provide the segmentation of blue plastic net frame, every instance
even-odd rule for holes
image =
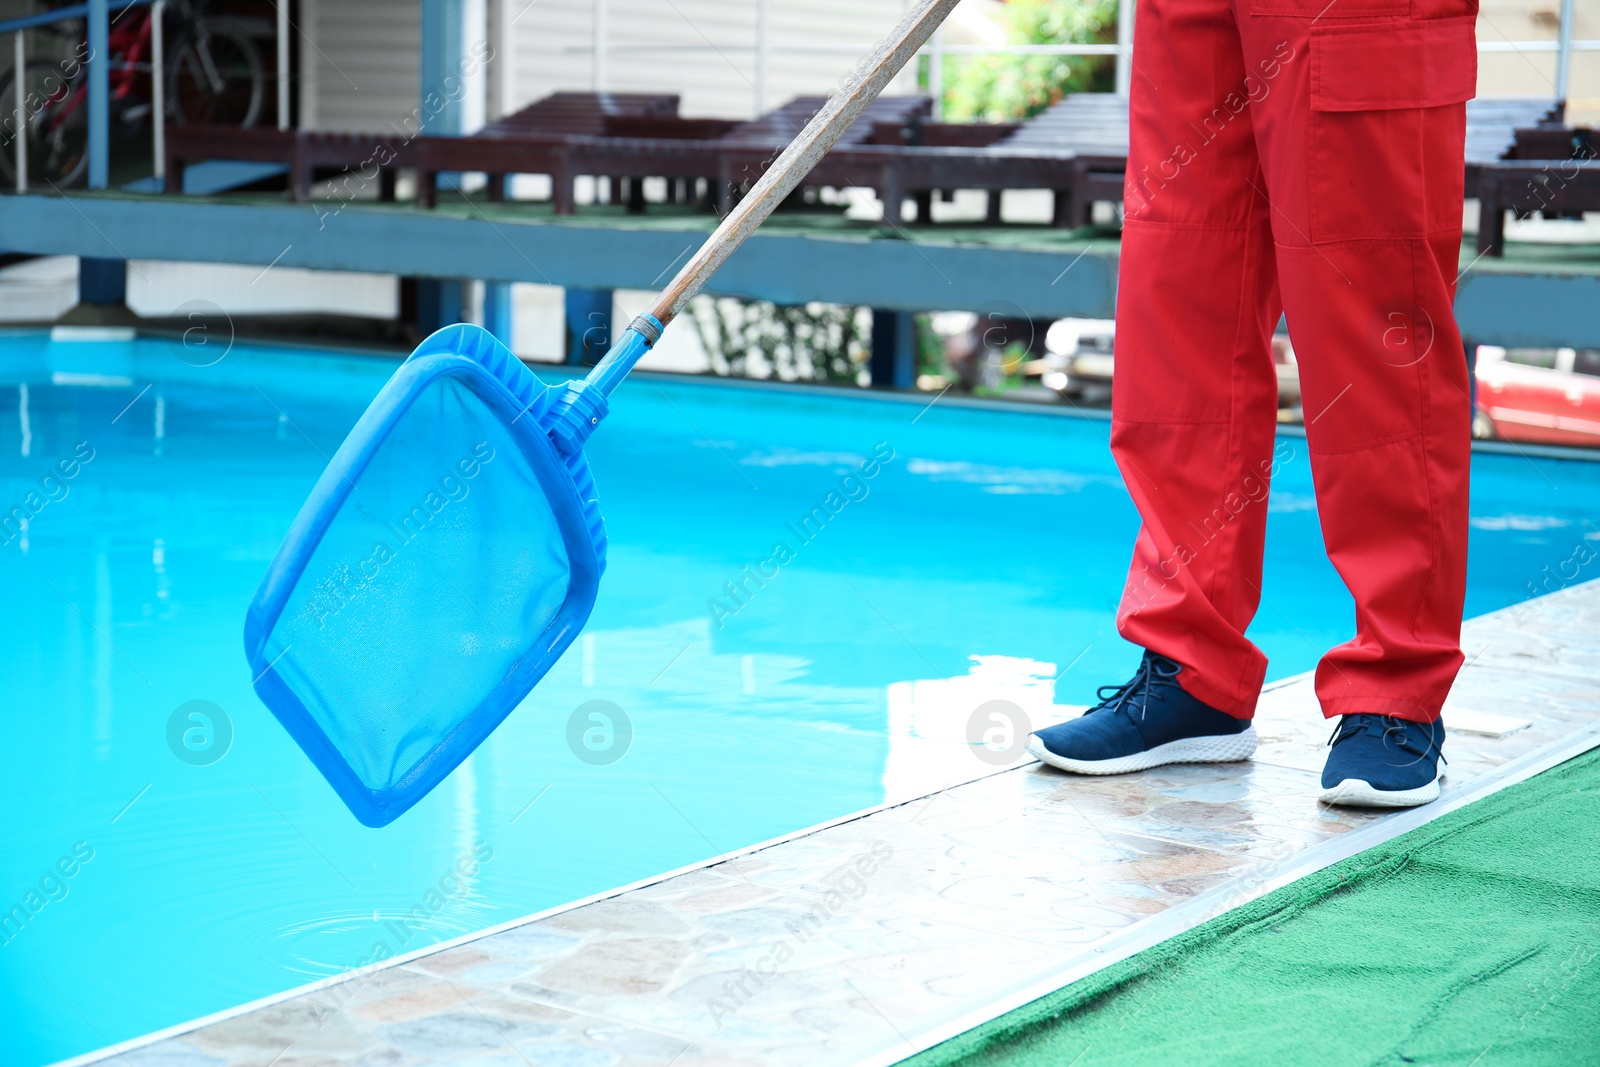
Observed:
[[[246,613],[245,646],[256,692],[360,822],[371,827],[383,827],[410,808],[444,779],[508,716],[572,643],[592,612],[605,564],[606,538],[593,481],[581,448],[565,456],[550,439],[565,389],[542,384],[515,356],[483,329],[463,323],[440,330],[425,340],[382,389],[331,460],[294,521]],[[336,746],[270,656],[270,637],[323,539],[363,472],[416,401],[447,375],[462,384],[498,418],[526,460],[551,509],[570,566],[566,595],[550,622],[531,645],[522,649],[513,676],[460,718],[441,742],[385,788],[370,788]]]

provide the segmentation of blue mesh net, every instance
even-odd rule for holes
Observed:
[[[462,693],[487,694],[515,674],[526,650],[549,625],[566,599],[570,567],[555,518],[531,469],[503,425],[458,379],[446,377],[428,388],[397,425],[369,465],[354,480],[354,490],[325,533],[267,643],[268,656],[284,655],[276,666],[365,785],[374,790],[392,787],[457,726]]]
[[[362,821],[381,826],[426,794],[513,709],[571,641],[591,609],[603,543],[586,467],[555,452],[540,422],[550,407],[546,388],[486,335],[457,327],[452,350],[397,375],[337,454],[281,550],[247,621],[247,643],[260,694]],[[466,341],[482,347],[470,362],[456,357]]]

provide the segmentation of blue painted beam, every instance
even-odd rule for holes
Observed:
[[[63,7],[54,7],[45,11],[0,22],[0,37],[19,30],[33,28],[72,19],[86,17],[89,12],[89,3],[84,3]],[[151,0],[110,0],[107,7],[111,11],[119,11],[125,8],[151,3]]]
[[[108,39],[109,17],[107,0],[89,0],[87,14],[87,41],[89,52],[87,65],[88,145],[88,184],[90,189],[104,189],[108,187],[109,165],[109,52]]]
[[[30,194],[0,197],[0,230],[10,251],[285,266],[431,277],[534,282],[586,289],[656,289],[682,257],[706,239],[706,229],[611,226],[590,221],[489,222],[483,218],[323,203],[258,205],[199,203],[172,198],[59,197]],[[790,304],[824,301],[903,311],[969,310],[1003,300],[1030,317],[1110,317],[1114,312],[1117,243],[1044,251],[843,235],[797,235],[780,231],[758,233],[731,257],[711,282],[712,292]]]
[[[182,192],[186,195],[211,195],[246,186],[270,177],[286,174],[289,168],[286,164],[227,160],[209,160],[191,163],[184,168]],[[145,193],[161,193],[164,187],[164,179],[150,176],[120,186],[124,191]]]
[[[464,98],[463,63],[465,45],[464,0],[420,0],[420,66],[418,119],[421,132],[434,136],[454,136],[463,133]],[[464,282],[458,278],[417,277],[419,324],[426,332],[459,321],[464,301]],[[436,176],[440,186],[456,186],[461,178],[458,174],[446,173]]]
[[[1469,271],[1459,284],[1455,310],[1463,338],[1480,343],[1516,347],[1600,348],[1600,277],[1595,274],[1507,273],[1502,266],[1492,271],[1478,272]]]
[[[8,250],[44,254],[289,266],[441,278],[476,277],[498,282],[526,281],[585,289],[652,289],[707,235],[702,228],[645,228],[580,221],[510,222],[360,206],[198,203],[175,198],[147,199],[0,195],[0,228]],[[903,311],[971,310],[1003,300],[1030,317],[1110,317],[1114,312],[1118,245],[1106,241],[1079,256],[1081,247],[1047,251],[848,235],[797,235],[780,230],[756,233],[727,263],[711,282],[713,292],[790,304],[818,300]],[[1540,347],[1600,347],[1600,271],[1529,269],[1518,274],[1501,263],[1469,270],[1460,283],[1456,307],[1463,334],[1477,343]]]
[[[579,289],[568,287],[564,295],[565,327],[565,363],[577,366],[594,366],[609,350],[612,330],[613,292],[609,290]]]
[[[422,278],[416,281],[416,309],[415,322],[424,334],[430,334],[445,327],[462,321],[462,305],[463,287],[458,280],[446,281]]]
[[[423,131],[436,137],[463,134],[465,34],[465,5],[463,0],[421,0],[420,110],[419,115]]]
[[[916,379],[915,318],[912,313],[874,308],[872,314],[871,345],[869,364],[871,383],[874,387],[905,389],[913,387]]]
[[[486,282],[484,286],[482,315],[484,328],[509,349],[515,352],[514,335],[514,308],[511,282]]]
[[[126,298],[127,263],[121,258],[104,258],[84,257],[80,259],[78,287],[80,304],[111,306],[124,305]]]

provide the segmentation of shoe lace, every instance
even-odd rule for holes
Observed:
[[[1433,756],[1448,765],[1441,748],[1433,739],[1430,731],[1423,730],[1419,724],[1387,715],[1346,715],[1341,718],[1330,735],[1327,745],[1332,748],[1348,738],[1366,732],[1369,726],[1375,724],[1382,727],[1381,739],[1396,748],[1412,753],[1419,760]]]
[[[1148,704],[1152,697],[1158,702],[1164,702],[1166,686],[1173,683],[1181,668],[1178,664],[1163,657],[1147,654],[1133,677],[1127,683],[1099,687],[1096,695],[1101,702],[1084,714],[1102,711],[1127,714],[1131,720],[1136,705],[1138,713],[1137,719],[1142,721],[1146,716]]]

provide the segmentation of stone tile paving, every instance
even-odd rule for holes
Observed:
[[[1257,720],[1263,744],[1251,763],[1171,767],[1115,778],[1071,778],[1030,763],[745,855],[225,1019],[125,1053],[131,1067],[409,1067],[442,1063],[468,1067],[690,1067],[848,1063],[900,1043],[908,1054],[918,1035],[988,1004],[1029,976],[1047,974],[1106,938],[1205,892],[1236,884],[1245,894],[1268,865],[1322,846],[1386,816],[1319,805],[1316,795],[1327,732],[1306,676],[1267,690]],[[1446,746],[1450,791],[1600,721],[1600,582],[1468,622],[1463,644],[1469,658],[1446,709],[1474,732],[1454,731]]]

